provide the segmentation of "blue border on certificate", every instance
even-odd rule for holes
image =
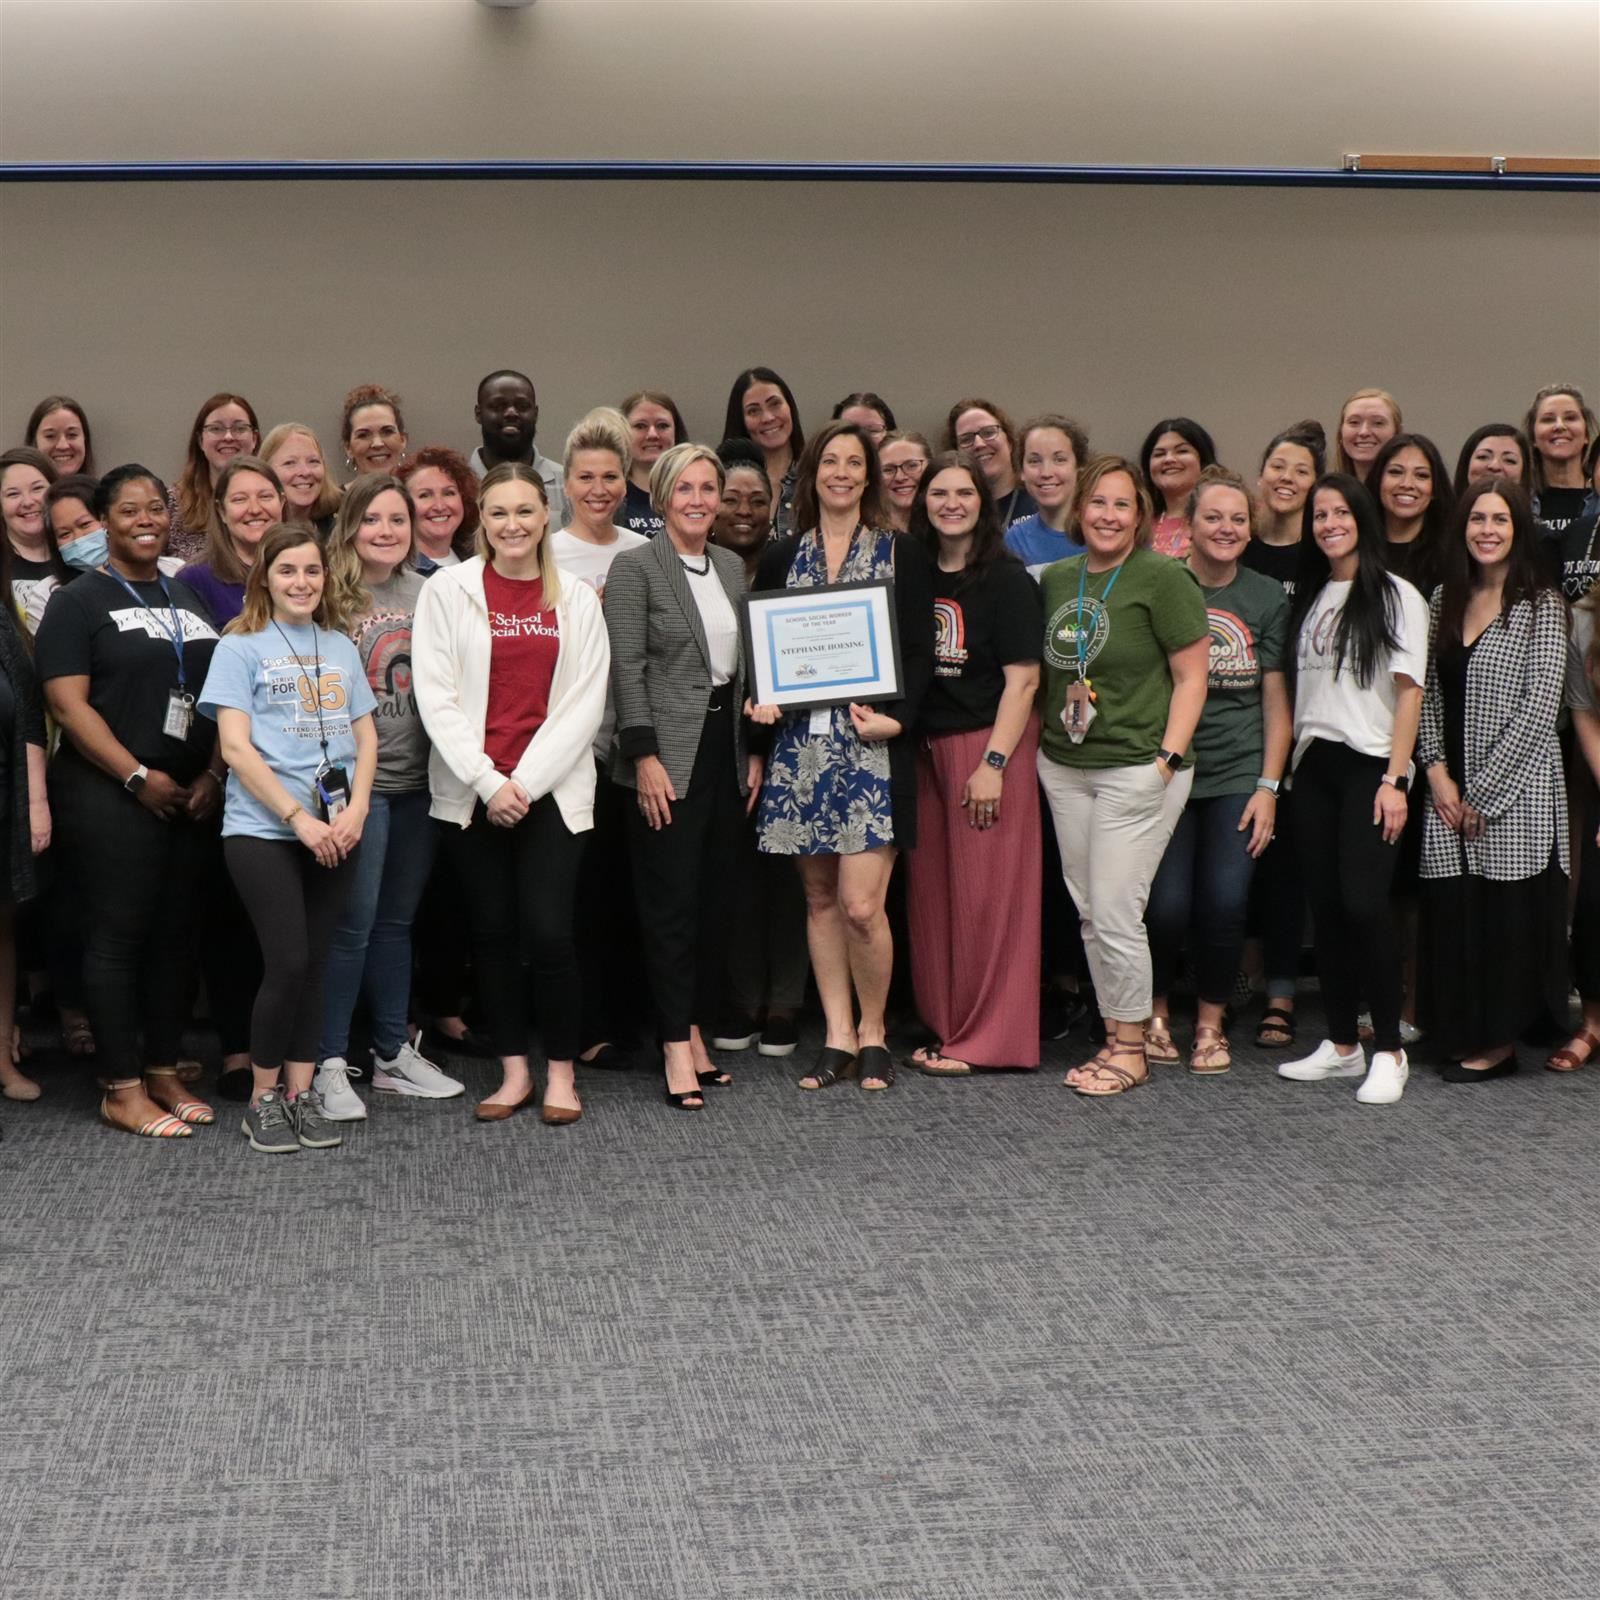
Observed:
[[[767,634],[768,657],[773,689],[781,693],[814,688],[824,694],[862,684],[878,682],[880,675],[876,630],[868,627],[872,670],[866,677],[836,679],[814,684],[800,679],[784,683],[780,673],[774,639],[770,629]],[[815,608],[807,605],[773,609],[768,613],[776,619],[789,615],[804,615],[813,613]],[[873,609],[870,600],[839,601],[832,609],[854,609],[865,612],[870,620]]]

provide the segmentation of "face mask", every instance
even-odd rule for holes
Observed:
[[[61,549],[62,556],[69,565],[81,570],[93,570],[104,564],[108,556],[107,534],[102,528],[81,536]]]

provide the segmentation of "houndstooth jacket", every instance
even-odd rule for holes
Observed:
[[[1564,689],[1568,644],[1567,610],[1555,591],[1544,591],[1535,603],[1520,600],[1486,629],[1471,654],[1467,672],[1462,798],[1487,820],[1481,840],[1465,840],[1446,826],[1427,795],[1421,875],[1427,879],[1471,874],[1502,882],[1530,878],[1546,868],[1554,851],[1563,871],[1570,873],[1565,782],[1556,729]],[[1431,597],[1429,662],[1416,758],[1421,769],[1446,760],[1445,715],[1437,668],[1441,589]]]

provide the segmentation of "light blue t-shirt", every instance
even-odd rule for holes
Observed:
[[[1022,561],[1031,576],[1037,580],[1045,567],[1059,560],[1084,553],[1086,546],[1081,542],[1048,526],[1040,515],[1036,514],[1011,525],[1005,535],[1005,547]]]
[[[198,706],[203,715],[215,719],[220,708],[244,711],[251,717],[251,742],[292,797],[312,811],[314,776],[324,757],[321,739],[326,738],[328,761],[342,764],[353,781],[356,750],[352,721],[373,711],[375,700],[354,645],[346,636],[308,625],[269,625],[257,633],[225,635],[215,650]],[[254,797],[231,772],[226,786],[223,835],[271,839],[294,839],[294,831]]]

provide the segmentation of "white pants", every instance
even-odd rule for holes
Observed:
[[[1054,823],[1066,885],[1080,915],[1083,941],[1101,1015],[1116,1021],[1143,1022],[1152,1010],[1152,969],[1144,917],[1151,884],[1192,787],[1194,772],[1186,767],[1165,784],[1157,764],[1095,770],[1070,767],[1051,761],[1041,750],[1037,768]]]

